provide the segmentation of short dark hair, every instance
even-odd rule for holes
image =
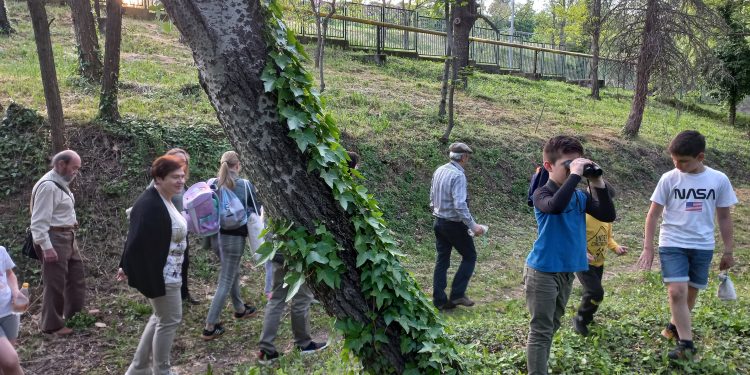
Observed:
[[[184,168],[186,173],[187,168],[184,163],[181,159],[175,156],[171,155],[165,155],[158,158],[152,163],[151,170],[151,176],[154,178],[159,178],[163,179],[168,175],[176,170]]]
[[[701,153],[705,151],[706,142],[705,137],[697,131],[693,130],[688,130],[679,132],[671,142],[667,150],[673,155],[697,157]]]
[[[347,153],[350,159],[348,163],[348,167],[350,168],[354,168],[358,163],[360,158],[358,154],[356,152],[348,151]]]
[[[543,153],[545,160],[554,164],[563,154],[575,153],[584,154],[584,148],[579,140],[571,136],[559,135],[548,140],[543,147]]]

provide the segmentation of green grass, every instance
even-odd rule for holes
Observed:
[[[451,138],[469,143],[476,152],[467,170],[470,184],[471,209],[477,220],[490,226],[487,238],[477,240],[479,259],[469,292],[478,306],[444,315],[471,373],[524,373],[528,316],[520,283],[524,261],[536,234],[536,224],[524,198],[529,177],[541,157],[539,150],[545,139],[562,132],[582,137],[589,156],[603,166],[607,177],[618,189],[618,219],[614,228],[617,240],[631,248],[631,254],[608,259],[605,287],[608,293],[590,338],[574,336],[566,319],[554,342],[550,366],[555,373],[625,374],[636,373],[747,373],[748,321],[750,221],[750,171],[750,143],[745,129],[724,124],[722,107],[700,105],[704,111],[678,110],[650,99],[639,138],[625,141],[618,136],[630,108],[629,92],[605,87],[602,101],[589,101],[586,89],[562,83],[476,73],[470,78],[468,90],[456,93],[456,127]],[[436,119],[442,64],[392,57],[381,67],[359,63],[358,54],[329,47],[325,64],[327,89],[323,97],[342,131],[344,146],[359,152],[366,186],[377,196],[406,257],[402,260],[426,293],[430,294],[435,245],[428,202],[430,177],[435,168],[446,161],[445,146],[436,141],[446,126]],[[743,203],[734,209],[737,265],[732,273],[741,301],[725,304],[717,301],[715,272],[694,313],[702,360],[676,368],[662,358],[669,346],[657,334],[668,318],[666,293],[656,272],[643,273],[632,270],[640,251],[644,216],[649,204],[648,198],[660,175],[672,167],[665,148],[672,135],[689,128],[698,129],[708,137],[707,164],[728,173]],[[123,181],[126,192],[113,197],[98,193],[115,185],[78,187],[87,192],[79,207],[85,220],[84,252],[108,255],[89,259],[90,306],[102,310],[97,317],[107,328],[91,328],[73,338],[72,355],[63,343],[42,340],[33,324],[23,324],[19,353],[27,370],[100,374],[125,372],[151,308],[137,292],[112,281],[124,235],[124,228],[96,226],[97,222],[122,224],[121,215],[145,182],[132,179]],[[320,354],[303,357],[293,352],[289,324],[283,324],[276,342],[287,354],[274,369],[255,368],[254,354],[262,323],[260,318],[235,323],[228,308],[223,313],[228,332],[220,339],[206,344],[199,339],[216,279],[217,259],[196,244],[192,245],[191,289],[204,304],[186,309],[173,354],[173,363],[181,373],[206,373],[209,363],[213,373],[361,373],[359,362],[343,350],[342,339],[333,329],[333,322],[319,305],[312,306],[312,328],[317,339],[330,336],[333,346]],[[147,121],[155,121],[182,129],[195,123],[220,126],[204,92],[194,90],[198,78],[189,49],[177,42],[177,30],[164,23],[124,20],[120,101],[120,113]],[[33,35],[24,3],[10,2],[7,8],[18,32],[10,38],[0,37],[0,102],[5,106],[10,99],[45,113],[44,102]],[[98,88],[75,79],[74,40],[66,7],[49,6],[58,75],[68,125],[87,125],[97,114]],[[0,200],[3,234],[17,233],[28,219],[18,205],[19,195]],[[249,301],[262,307],[262,272],[248,262],[243,269],[243,292]],[[25,276],[38,281],[38,271],[17,259]],[[100,163],[117,163],[86,153],[83,162]],[[571,313],[581,294],[577,286],[568,305]],[[210,169],[211,161],[197,161],[203,175]],[[451,275],[460,259],[455,256]],[[75,138],[73,144],[89,144]],[[46,363],[35,358],[52,358]]]

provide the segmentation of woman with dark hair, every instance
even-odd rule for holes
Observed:
[[[183,192],[187,167],[182,159],[173,155],[166,155],[156,159],[151,166],[151,174],[154,179],[154,186],[147,188],[136,201],[130,214],[128,235],[117,276],[118,280],[128,280],[128,285],[135,288],[150,300],[153,312],[143,332],[132,362],[127,371],[126,375],[149,374],[171,374],[170,354],[176,332],[182,320],[182,307],[180,293],[182,281],[182,265],[187,236],[187,222],[171,201],[174,196]]]
[[[239,271],[241,259],[244,252],[248,230],[246,225],[242,225],[237,229],[220,229],[219,236],[211,238],[213,246],[219,249],[221,266],[216,291],[210,307],[203,332],[201,338],[206,341],[213,340],[225,332],[220,319],[221,312],[225,305],[227,296],[231,297],[235,319],[245,319],[256,315],[257,311],[255,307],[243,302],[240,291]],[[261,204],[257,199],[257,193],[253,185],[248,181],[239,177],[241,167],[238,154],[233,151],[227,151],[222,155],[221,162],[216,181],[216,188],[219,195],[226,190],[230,190],[238,197],[248,214],[255,213],[260,215]]]

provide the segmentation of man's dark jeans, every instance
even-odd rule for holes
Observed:
[[[589,270],[581,272],[576,272],[576,276],[583,287],[582,300],[578,310],[578,314],[581,318],[582,323],[587,325],[593,320],[593,316],[598,309],[600,304],[603,300],[604,296],[604,291],[602,285],[603,265],[598,267],[589,265]]]
[[[454,277],[451,289],[450,297],[451,301],[465,296],[470,279],[473,274],[477,257],[473,239],[468,233],[468,227],[461,222],[455,222],[438,218],[434,222],[434,230],[436,238],[436,261],[433,279],[433,302],[436,307],[441,307],[449,301],[445,292],[447,285],[447,271],[450,265],[451,252],[454,247],[463,258]]]

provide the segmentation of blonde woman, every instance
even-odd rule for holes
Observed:
[[[212,340],[224,333],[224,328],[220,320],[221,311],[225,305],[227,296],[231,297],[235,319],[242,319],[255,316],[257,312],[256,307],[244,303],[240,294],[239,267],[245,247],[245,243],[248,232],[246,224],[231,230],[221,229],[218,237],[211,238],[213,245],[219,247],[221,267],[217,285],[217,290],[211,303],[202,337],[205,341]],[[239,177],[241,167],[238,155],[235,151],[227,151],[222,156],[216,183],[217,194],[221,194],[222,188],[232,191],[240,200],[247,211],[248,215],[254,212],[260,216],[260,212],[255,212],[256,207],[260,208],[261,204],[257,198],[257,193],[252,183]]]

